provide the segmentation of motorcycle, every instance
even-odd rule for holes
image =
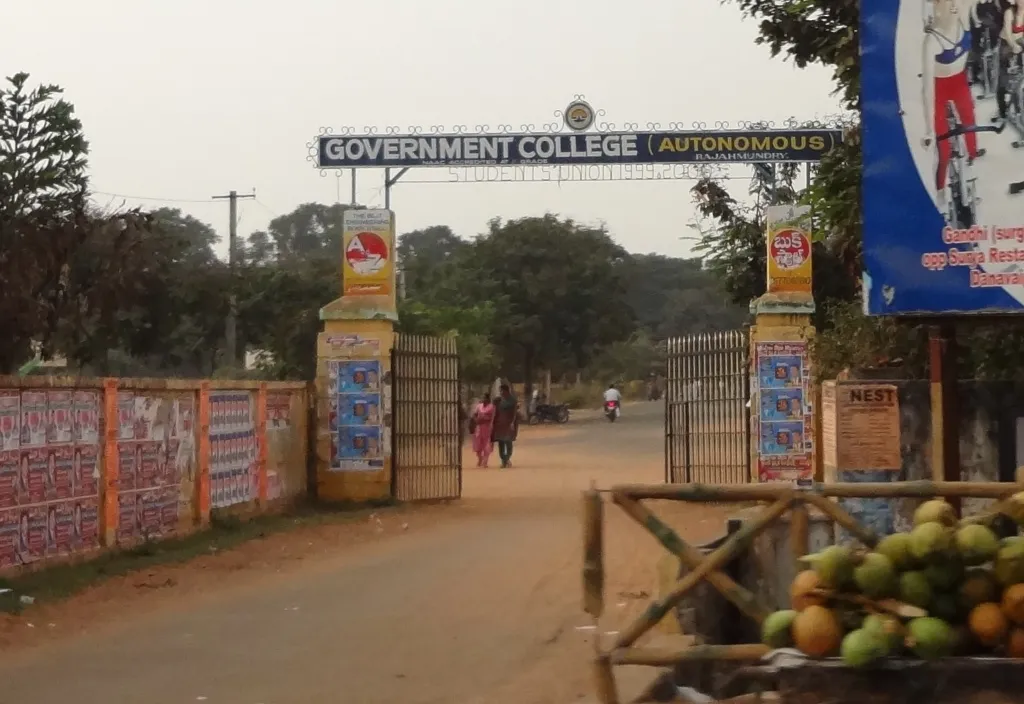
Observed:
[[[605,417],[611,422],[615,422],[619,415],[619,402],[615,401],[606,401],[604,405]]]
[[[538,404],[528,418],[528,424],[535,425],[544,422],[552,422],[562,424],[567,423],[569,419],[569,408],[567,404]]]

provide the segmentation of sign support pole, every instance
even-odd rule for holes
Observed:
[[[384,186],[385,190],[385,209],[390,209],[390,199],[391,187],[397,183],[409,170],[409,166],[399,170],[394,177],[391,177],[391,168],[385,168],[385,182]]]
[[[958,397],[956,359],[956,337],[953,325],[949,322],[929,327],[929,370],[931,405],[932,454],[932,480],[937,481],[960,481],[959,422],[957,403]],[[960,506],[958,497],[950,497],[949,500],[959,515]]]

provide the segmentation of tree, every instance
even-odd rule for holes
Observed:
[[[437,225],[403,234],[398,241],[397,251],[406,293],[409,297],[424,301],[425,297],[438,298],[438,296],[450,298],[458,293],[446,289],[446,283],[454,283],[458,277],[453,268],[460,255],[467,251],[469,243],[456,236],[448,226]]]
[[[757,43],[767,45],[775,57],[783,53],[801,68],[815,63],[832,69],[836,89],[849,109],[856,109],[859,105],[860,87],[859,40],[859,0],[831,0],[824,2],[817,0],[731,0],[745,13],[760,22],[760,31]]]
[[[736,328],[748,319],[748,306],[731,304],[720,281],[712,272],[705,268],[701,259],[681,259],[655,254],[634,254],[630,258],[627,268],[626,298],[639,326],[655,339],[660,339],[692,333]]]
[[[270,222],[267,230],[254,233],[250,236],[246,253],[247,258],[254,263],[266,263],[272,261],[284,261],[292,259],[305,260],[316,257],[330,259],[340,267],[344,211],[352,207],[359,207],[340,203],[328,205],[317,203],[304,203],[286,215],[276,217]]]
[[[796,198],[794,183],[796,176],[796,166],[787,164],[778,166],[774,179],[759,168],[755,170],[747,193],[755,201],[751,206],[739,202],[716,179],[703,178],[691,189],[699,215],[705,220],[697,225],[702,235],[698,250],[706,252],[705,266],[722,281],[727,292],[735,303],[746,304],[765,292],[767,271],[766,220],[767,206],[771,203],[793,203]]]
[[[456,337],[460,359],[462,376],[465,381],[472,383],[484,383],[493,380],[499,361],[498,351],[492,340],[497,318],[495,305],[490,302],[478,302],[459,306],[430,304],[408,299],[400,302],[398,332],[425,335]]]
[[[549,214],[542,217],[530,217],[504,222],[496,218],[490,222],[488,231],[473,243],[471,257],[474,264],[472,285],[481,297],[496,302],[498,317],[493,339],[503,353],[505,372],[520,371],[530,392],[535,371],[565,356],[570,357],[580,369],[601,346],[626,338],[634,329],[632,315],[625,298],[625,269],[629,255],[612,240],[605,229],[586,226]]]
[[[239,316],[242,335],[249,348],[262,354],[258,363],[266,375],[280,379],[314,379],[316,367],[316,341],[321,326],[319,310],[340,295],[340,263],[315,258],[311,260],[296,260],[288,262],[246,266],[239,274]]]
[[[860,102],[859,5],[858,0],[841,0],[825,3],[810,0],[731,0],[753,19],[759,20],[760,32],[757,42],[769,46],[773,56],[783,55],[793,60],[798,67],[816,64],[828,67],[833,71],[835,89],[849,110],[858,110]],[[816,172],[814,182],[804,199],[814,210],[816,230],[842,263],[849,276],[859,279],[861,269],[860,250],[860,203],[861,143],[858,121],[850,120],[846,125],[845,143],[824,157]]]
[[[209,375],[213,372],[222,343],[230,282],[226,266],[215,257],[212,247],[219,237],[210,226],[175,209],[160,209],[150,214],[146,237],[132,251],[136,270],[130,296],[86,316],[71,316],[76,334],[62,337],[61,346],[68,358],[80,366],[92,365],[98,373],[131,373]],[[95,240],[87,249],[91,263],[102,260],[108,253]],[[123,358],[135,360],[135,364],[111,366],[113,356],[107,352],[119,352]]]
[[[11,373],[37,350],[46,357],[51,354],[59,331],[72,342],[89,333],[82,324],[99,316],[112,316],[120,301],[132,297],[140,270],[135,255],[144,244],[149,218],[136,211],[121,213],[98,213],[87,207],[87,141],[71,104],[61,98],[61,88],[51,85],[28,88],[28,74],[20,73],[8,79],[6,87],[0,90],[0,282],[0,326],[6,338],[0,349],[0,373]]]

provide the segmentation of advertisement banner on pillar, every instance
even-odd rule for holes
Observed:
[[[345,210],[343,218],[343,297],[360,297],[367,296],[393,298],[395,291],[395,269],[393,216],[390,210],[382,209]]]
[[[810,295],[812,290],[812,256],[810,210],[808,206],[794,205],[774,205],[767,208],[767,293],[802,293]]]

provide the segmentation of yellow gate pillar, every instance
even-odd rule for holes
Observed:
[[[812,291],[812,265],[809,209],[804,206],[769,206],[767,214],[767,293],[750,303],[755,319],[751,332],[751,480],[757,482],[810,480],[821,475],[817,465],[817,431],[814,377],[807,347],[814,334],[813,319],[815,308]]]
[[[324,330],[318,335],[316,377],[316,473],[318,498],[326,502],[365,501],[388,498],[391,493],[392,454],[392,393],[391,351],[394,343],[394,325],[397,321],[397,288],[394,214],[388,209],[352,209],[344,212],[341,272],[341,296],[319,310]]]

